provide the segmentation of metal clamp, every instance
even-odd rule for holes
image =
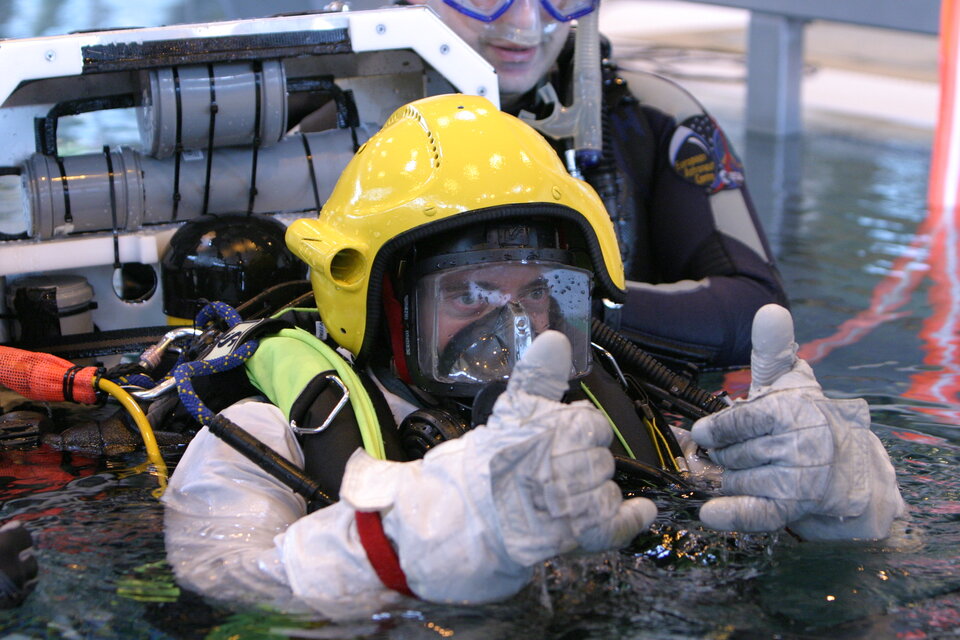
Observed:
[[[607,360],[611,365],[621,385],[625,388],[629,388],[628,382],[618,362],[613,354],[608,350],[595,342],[591,341],[591,346],[599,353],[597,354]]]
[[[318,434],[327,429],[349,401],[350,397],[349,391],[341,379],[336,374],[326,374],[324,378],[335,383],[340,389],[342,393],[341,398],[321,425],[311,428],[304,428],[297,426],[296,421],[290,420],[290,428],[298,435],[307,435]]]

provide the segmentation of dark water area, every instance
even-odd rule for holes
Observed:
[[[804,543],[785,533],[762,535],[726,534],[705,530],[696,519],[697,500],[665,491],[653,493],[661,512],[652,529],[620,552],[560,559],[546,564],[532,585],[506,603],[477,607],[440,606],[414,601],[356,622],[338,624],[261,609],[234,611],[177,588],[164,556],[161,507],[153,494],[157,479],[142,471],[142,451],[93,458],[46,449],[0,450],[0,522],[20,518],[34,535],[40,569],[38,588],[18,610],[0,611],[0,639],[55,638],[363,638],[367,639],[500,638],[602,639],[613,638],[905,638],[956,638],[960,624],[960,378],[955,351],[960,345],[953,321],[960,294],[950,286],[957,244],[950,242],[951,220],[925,208],[930,144],[810,130],[797,141],[798,182],[775,200],[757,199],[792,302],[798,340],[829,396],[867,398],[874,429],[889,451],[912,513],[898,544]],[[0,3],[0,22],[9,36],[87,28],[91,3]],[[201,11],[174,1],[147,5],[140,18],[165,22],[172,11]],[[744,376],[708,374],[703,385],[743,390]],[[130,21],[129,9],[107,1],[97,4],[107,17]],[[58,30],[81,5],[85,22]],[[755,152],[746,157],[749,182],[751,164],[764,161]],[[167,448],[168,465],[174,465],[180,450]],[[224,3],[192,3],[212,11]]]

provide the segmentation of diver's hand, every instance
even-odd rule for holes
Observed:
[[[774,304],[760,308],[754,320],[751,364],[754,377],[747,400],[698,421],[691,432],[698,445],[710,449],[712,458],[725,467],[721,486],[728,496],[710,500],[700,510],[703,523],[718,530],[771,531],[786,526],[807,539],[886,538],[893,519],[906,511],[897,486],[894,469],[879,439],[871,432],[868,406],[862,399],[834,400],[825,397],[808,363],[797,357],[790,312]]]
[[[623,547],[656,517],[656,507],[651,501],[641,498],[623,501],[619,487],[612,481],[614,461],[609,449],[613,432],[601,413],[587,401],[567,404],[559,402],[567,388],[571,361],[571,345],[562,333],[551,331],[539,336],[523,359],[516,366],[504,394],[498,399],[487,425],[489,446],[495,449],[489,468],[493,498],[505,547],[513,560],[521,564],[530,565],[554,555],[579,548],[589,552]]]
[[[349,460],[340,496],[356,510],[380,510],[386,535],[394,544],[411,590],[420,597],[436,601],[483,602],[510,596],[530,581],[532,566],[549,557],[579,549],[595,551],[623,546],[656,517],[656,507],[647,499],[622,500],[618,487],[611,480],[615,468],[608,446],[613,435],[603,416],[589,403],[560,404],[570,370],[570,344],[561,333],[547,332],[537,338],[516,367],[507,388],[496,403],[488,424],[430,450],[422,461],[401,464],[375,461],[359,451]]]
[[[0,527],[0,608],[7,609],[19,606],[34,588],[37,581],[38,567],[33,553],[32,538],[28,530],[18,520],[12,520]]]

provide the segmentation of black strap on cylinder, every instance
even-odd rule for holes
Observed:
[[[299,134],[303,144],[313,191],[317,211],[321,210],[321,204],[314,166],[313,158],[308,139],[306,135],[302,133]]]
[[[175,103],[175,116],[176,122],[175,126],[174,173],[174,180],[173,203],[171,221],[176,221],[178,216],[178,211],[181,198],[180,189],[180,175],[183,149],[182,140],[182,107],[181,88],[178,69],[174,66],[172,70],[174,83]]]
[[[249,215],[253,213],[254,204],[257,193],[256,182],[257,177],[258,159],[259,150],[261,145],[261,130],[262,107],[261,103],[262,95],[262,85],[263,71],[261,61],[257,60],[253,64],[255,84],[255,104],[254,133],[252,154],[252,164],[248,204],[247,213]]]
[[[63,194],[64,204],[64,222],[68,224],[73,222],[68,182],[64,164],[62,157],[56,155],[55,160],[59,169]]]
[[[111,152],[108,146],[103,146],[103,152],[105,156],[108,173],[110,196],[110,200],[112,223],[114,254],[114,268],[117,269],[121,268],[119,245],[119,234],[114,171]]]
[[[206,215],[208,211],[210,187],[210,183],[212,174],[212,160],[214,144],[216,117],[218,110],[218,105],[216,99],[215,78],[214,69],[212,64],[207,65],[210,93],[210,116],[208,136],[207,151],[206,173],[204,187],[202,214]]]

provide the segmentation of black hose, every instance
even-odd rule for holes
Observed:
[[[639,372],[651,384],[667,393],[671,396],[691,405],[702,412],[702,415],[688,416],[696,418],[719,411],[726,406],[722,399],[694,385],[686,378],[675,373],[651,356],[595,317],[592,324],[592,339],[629,367]]]
[[[683,497],[707,500],[713,496],[704,491],[695,488],[687,477],[666,470],[637,460],[614,455],[616,472],[626,477],[629,481],[646,484],[659,489],[674,487],[682,492]],[[628,485],[622,488],[631,489]]]
[[[284,458],[278,453],[243,429],[221,415],[217,415],[207,425],[210,431],[272,476],[297,493],[301,495],[310,503],[320,506],[328,506],[334,504],[335,500],[323,491],[320,486],[303,471]]]

